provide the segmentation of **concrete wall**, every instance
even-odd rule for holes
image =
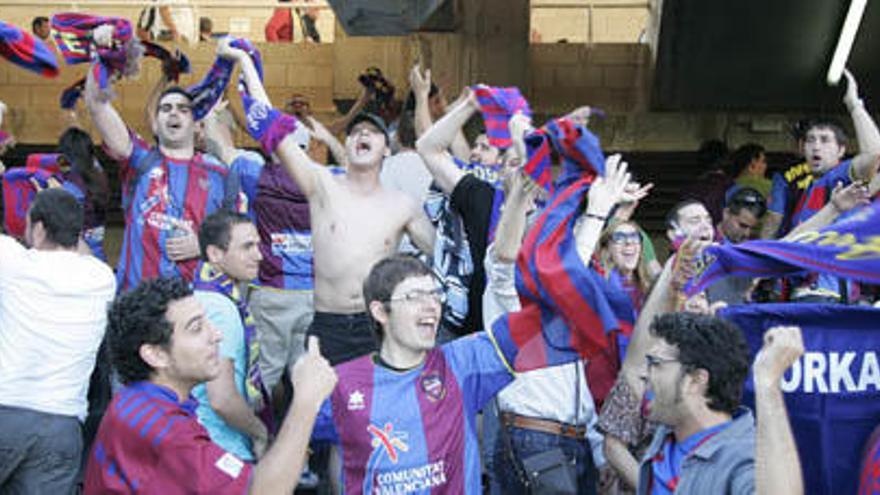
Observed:
[[[402,96],[408,88],[407,75],[412,62],[419,60],[432,69],[434,80],[444,88],[451,101],[463,85],[481,82],[498,85],[516,85],[524,89],[540,121],[584,104],[603,108],[610,117],[595,123],[595,129],[609,149],[640,151],[695,150],[703,139],[724,137],[733,146],[754,140],[774,151],[790,151],[792,146],[787,132],[792,122],[801,115],[734,113],[659,113],[650,111],[651,55],[648,45],[633,43],[560,44],[556,43],[526,44],[528,0],[488,0],[484,3],[464,2],[459,33],[420,33],[405,37],[363,38],[346,36],[337,25],[334,44],[260,44],[266,67],[266,85],[273,102],[280,106],[294,91],[308,95],[317,114],[328,117],[336,111],[332,99],[354,99],[360,89],[355,76],[371,64],[381,67]],[[5,126],[26,143],[53,143],[64,126],[58,110],[58,98],[63,88],[83,74],[84,67],[65,67],[58,80],[43,79],[5,63],[0,63],[0,100],[6,101],[12,112]],[[143,132],[143,104],[158,75],[158,62],[148,61],[140,80],[122,82],[116,104],[126,121]],[[185,48],[194,64],[194,73],[200,78],[214,58],[213,47],[206,45]],[[195,81],[193,76],[183,81],[184,85]],[[243,136],[238,136],[241,144],[249,143]],[[9,19],[6,6],[1,17]],[[532,0],[533,5],[546,0]]]

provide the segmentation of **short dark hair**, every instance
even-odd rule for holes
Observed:
[[[748,187],[739,187],[727,199],[725,208],[733,215],[738,215],[744,209],[749,211],[754,215],[756,219],[760,219],[767,211],[767,206],[765,198],[756,189]]]
[[[680,211],[686,207],[695,204],[699,204],[705,207],[705,204],[701,201],[697,199],[686,199],[681,201],[675,205],[668,211],[665,219],[666,225],[668,229],[675,229],[674,223],[678,223],[678,216]]]
[[[42,224],[48,240],[63,247],[69,248],[76,247],[82,228],[84,216],[83,208],[72,194],[61,188],[48,188],[37,193],[32,203],[28,214],[32,226],[38,223]]]
[[[213,27],[213,23],[210,17],[199,17],[199,29],[200,33],[208,32],[212,31]]]
[[[373,319],[369,306],[374,301],[388,303],[395,288],[407,278],[425,276],[433,276],[431,269],[424,263],[414,256],[406,254],[398,254],[383,259],[374,264],[363,284],[363,295],[368,314],[380,341],[383,337],[381,325]]]
[[[732,166],[732,176],[735,177],[739,176],[748,166],[752,161],[758,158],[763,154],[765,154],[765,148],[759,144],[753,143],[748,143],[737,148],[733,153],[731,158]]]
[[[842,125],[838,120],[828,117],[817,117],[807,120],[803,127],[803,132],[799,139],[801,140],[805,139],[808,132],[813,129],[828,129],[833,132],[839,146],[846,146],[848,141],[848,137]]]
[[[201,256],[203,260],[208,260],[207,253],[207,248],[212,245],[224,250],[228,249],[231,236],[231,231],[234,225],[245,223],[251,223],[251,219],[247,215],[227,209],[220,209],[207,216],[203,221],[199,229],[199,241]]]
[[[739,406],[750,363],[748,347],[740,329],[730,322],[711,316],[680,312],[660,315],[653,320],[650,330],[654,336],[661,338],[678,349],[679,353],[678,360],[689,370],[704,369],[710,374],[706,394],[708,408],[733,415]]]
[[[189,92],[185,89],[179,86],[170,86],[161,92],[161,93],[156,101],[156,108],[155,110],[158,114],[159,107],[162,100],[167,96],[173,94],[179,94],[183,96],[189,100],[191,104],[194,103],[194,96]]]
[[[36,16],[32,21],[31,28],[32,26],[32,32],[36,31],[38,27],[45,23],[46,23],[50,22],[48,18],[44,16]]]
[[[189,286],[182,278],[159,278],[143,282],[132,290],[118,296],[108,310],[107,341],[111,363],[123,384],[149,379],[154,369],[140,357],[140,347],[146,344],[169,347],[174,329],[166,314],[171,302],[191,296],[192,292]]]

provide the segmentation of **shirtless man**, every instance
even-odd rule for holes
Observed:
[[[289,134],[266,152],[275,154],[308,199],[312,225],[315,276],[314,295],[315,315],[308,334],[320,336],[325,357],[334,365],[377,350],[376,342],[363,298],[362,285],[370,268],[378,261],[395,253],[403,233],[407,233],[421,251],[430,254],[433,250],[434,230],[421,208],[411,197],[402,192],[384,189],[378,180],[383,159],[390,154],[387,128],[380,118],[371,114],[360,114],[348,124],[345,144],[348,166],[346,175],[334,175],[326,168],[312,161]],[[230,49],[241,66],[249,90],[254,99],[266,105],[270,103],[249,57],[239,50]],[[261,113],[258,102],[248,116],[250,132],[252,117]]]

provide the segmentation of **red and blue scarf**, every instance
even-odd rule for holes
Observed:
[[[584,199],[595,177],[604,174],[604,157],[597,138],[588,130],[565,119],[558,119],[545,126],[544,135],[562,136],[551,140],[558,154],[563,157],[563,169],[548,206],[527,234],[517,259],[516,282],[522,309],[499,318],[493,325],[492,333],[505,356],[515,356],[511,364],[520,371],[561,364],[579,359],[589,359],[588,378],[595,400],[602,401],[614,382],[619,366],[617,334],[630,335],[634,322],[634,313],[629,296],[622,289],[614,287],[598,273],[585,265],[577,251],[574,227],[583,210]]]
[[[501,88],[482,85],[476,85],[471,88],[474,92],[480,107],[486,129],[486,135],[491,145],[498,148],[507,148],[511,146],[512,141],[508,125],[509,119],[518,111],[530,117],[532,113],[528,103],[516,87]]]
[[[64,59],[67,64],[91,63],[92,74],[102,91],[109,92],[112,81],[124,75],[132,75],[137,65],[136,59],[143,55],[143,47],[133,35],[131,24],[128,20],[118,17],[108,17],[74,13],[63,13],[52,16],[51,23],[54,37]],[[112,25],[114,30],[111,46],[104,47],[94,44],[92,30],[105,25]]]
[[[685,290],[688,295],[696,294],[726,276],[740,276],[760,278],[791,276],[806,273],[822,273],[872,284],[880,284],[880,199],[820,230],[803,232],[787,240],[758,240],[735,244],[714,245],[705,250],[708,262],[703,270],[686,285]]]
[[[0,56],[19,66],[46,77],[57,77],[59,70],[54,52],[41,40],[35,38],[29,33],[13,25],[0,21]]]

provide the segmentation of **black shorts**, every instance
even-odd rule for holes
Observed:
[[[321,353],[333,366],[373,352],[378,350],[378,344],[372,323],[367,313],[344,314],[320,312],[316,311],[311,324],[307,332],[307,336],[316,335],[320,340]]]

